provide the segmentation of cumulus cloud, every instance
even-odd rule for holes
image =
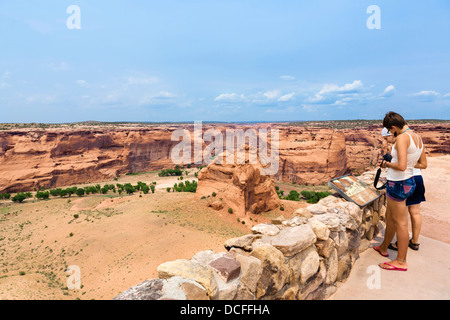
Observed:
[[[416,93],[409,95],[421,101],[428,102],[430,102],[436,100],[440,95],[440,93],[436,91],[432,90],[424,90],[417,93]]]
[[[296,79],[294,76],[288,75],[284,75],[279,77],[283,80],[289,81],[292,81]]]
[[[295,95],[295,92],[294,92],[281,96],[278,100],[278,101],[283,102],[289,101],[293,99]]]
[[[268,91],[263,94],[266,98],[272,100],[272,99],[276,99],[281,95],[281,91],[279,90],[271,90],[273,91]]]
[[[333,84],[326,84],[323,88],[319,93],[320,94],[324,94],[335,93],[344,94],[355,93],[360,92],[363,88],[364,86],[361,80],[355,80],[354,82],[350,84],[346,84],[342,86],[340,86]]]
[[[323,85],[322,89],[312,97],[306,100],[308,103],[321,104],[334,104],[339,101],[345,98],[353,95],[354,96],[363,91],[364,85],[361,80],[356,80],[351,83],[341,86],[334,84],[327,84]]]
[[[139,105],[149,105],[165,103],[169,103],[173,101],[177,96],[176,94],[171,92],[165,91],[161,91],[159,92],[154,94],[148,95],[142,99],[139,103]]]
[[[79,85],[81,87],[86,87],[88,86],[88,82],[85,80],[78,80],[76,81],[77,85]]]
[[[396,90],[395,86],[391,85],[389,85],[389,86],[385,88],[385,89],[381,95],[383,97],[391,97],[395,94]]]
[[[66,71],[71,69],[71,67],[68,62],[63,61],[62,62],[56,63],[51,63],[47,66],[54,71]]]
[[[224,93],[222,94],[221,94],[214,99],[214,101],[221,102],[236,102],[243,101],[245,100],[245,96],[244,94],[230,93]]]

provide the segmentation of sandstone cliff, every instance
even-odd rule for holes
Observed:
[[[155,129],[125,130],[86,130],[64,131],[14,131],[0,132],[0,193],[7,192],[16,192],[44,188],[56,187],[74,184],[109,180],[121,174],[157,169],[174,166],[170,160],[170,151],[175,143],[170,140],[171,133],[170,129],[163,128]]]
[[[100,126],[73,128],[26,129],[25,127],[0,131],[0,193],[9,193],[108,180],[123,174],[175,167],[171,157],[171,150],[180,142],[171,140],[172,132],[177,129],[186,129],[194,142],[194,126],[190,124],[176,124],[178,125],[118,126]],[[279,168],[274,177],[276,181],[293,182],[303,184],[320,184],[350,172],[357,174],[374,168],[388,147],[380,135],[382,125],[373,125],[365,128],[343,129],[331,129],[307,125],[277,124],[213,124],[203,125],[202,134],[212,128],[226,136],[226,131],[238,129],[246,130],[279,129]],[[429,156],[450,153],[450,125],[445,124],[425,124],[411,125],[422,137]],[[208,145],[211,141],[201,141],[201,149]],[[192,151],[195,152],[196,148],[192,141]],[[194,163],[194,153],[190,159]]]

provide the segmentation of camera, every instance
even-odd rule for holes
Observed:
[[[392,160],[392,155],[388,153],[385,153],[387,154],[383,155],[381,165],[380,163],[380,168],[378,169],[375,177],[374,184],[375,189],[380,190],[386,188],[386,183],[384,183],[381,187],[377,187],[381,172],[381,168],[382,166],[384,161],[389,162],[393,161]]]
[[[391,155],[388,153],[386,153],[382,158],[383,161],[390,162],[392,161],[392,155]]]

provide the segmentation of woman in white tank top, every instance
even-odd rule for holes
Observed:
[[[420,159],[425,156],[423,144],[419,136],[413,132],[407,125],[403,117],[395,112],[388,112],[383,120],[383,124],[393,135],[397,137],[396,142],[392,149],[393,160],[389,163],[384,161],[383,167],[388,167],[387,176],[388,181],[386,191],[388,218],[387,222],[394,226],[395,233],[391,234],[385,234],[385,242],[390,244],[396,232],[397,238],[398,254],[396,259],[387,263],[383,263],[378,266],[386,270],[407,271],[407,266],[406,259],[409,240],[408,223],[408,216],[406,208],[406,198],[412,194],[415,188],[414,172],[414,167]],[[373,248],[384,256],[387,256],[387,248],[378,247]],[[393,237],[388,240],[387,237]]]

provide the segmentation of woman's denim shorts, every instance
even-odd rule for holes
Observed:
[[[412,195],[415,189],[416,185],[414,177],[401,181],[392,181],[388,180],[387,182],[386,191],[386,195],[389,199],[400,202],[405,201],[408,197]]]
[[[414,176],[416,187],[412,195],[410,195],[406,201],[406,206],[409,206],[419,204],[422,202],[426,201],[425,196],[425,188],[423,180],[423,177],[420,175],[416,176]]]

